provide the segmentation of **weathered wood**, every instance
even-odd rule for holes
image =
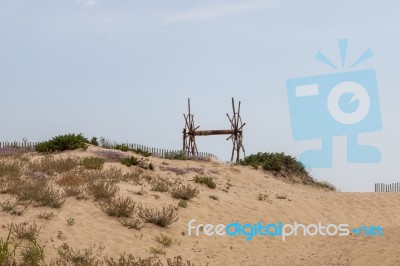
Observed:
[[[231,130],[197,130],[199,126],[195,127],[193,116],[195,115],[191,114],[190,99],[188,99],[188,115],[184,114],[185,123],[185,127],[182,132],[183,136],[183,143],[182,150],[190,156],[196,156],[198,153],[197,146],[195,140],[196,136],[226,135],[230,135],[226,140],[232,139],[233,145],[231,159],[233,162],[236,153],[236,162],[240,162],[240,151],[242,150],[244,154],[245,152],[243,145],[243,135],[242,128],[246,125],[242,121],[240,116],[240,112],[241,102],[239,101],[237,112],[236,111],[235,102],[233,97],[232,100],[232,105],[233,115],[231,118],[228,113],[227,116],[231,125]],[[205,154],[202,156],[206,156]]]
[[[193,133],[196,136],[201,136],[218,135],[222,135],[235,134],[235,130],[198,130]]]

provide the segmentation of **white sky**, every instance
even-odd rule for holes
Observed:
[[[292,139],[285,83],[288,78],[334,73],[335,71],[314,59],[316,52],[321,51],[337,63],[341,62],[336,41],[341,38],[349,38],[348,59],[352,62],[369,47],[375,55],[356,69],[376,69],[384,130],[361,137],[366,143],[375,144],[382,152],[381,164],[347,164],[345,158],[346,140],[341,137],[334,139],[334,167],[330,169],[311,169],[316,178],[330,181],[344,191],[371,191],[375,182],[400,182],[400,174],[397,167],[400,129],[398,121],[400,90],[396,88],[400,82],[399,68],[400,49],[400,2],[396,0],[388,1],[364,1],[360,0],[320,1],[249,0],[245,1],[204,1],[52,0],[0,0],[0,118],[1,122],[0,140],[20,140],[25,136],[31,141],[42,141],[59,134],[81,132],[88,136],[102,136],[119,141],[127,141],[162,148],[181,149],[181,133],[184,123],[182,115],[186,111],[186,100],[190,96],[196,124],[203,129],[224,129],[230,126],[225,114],[231,112],[230,97],[242,101],[242,119],[247,123],[244,140],[247,154],[263,151],[280,151],[296,156],[319,141],[297,142]],[[226,141],[224,136],[198,138],[199,150],[213,153],[225,160],[230,159],[231,143]]]

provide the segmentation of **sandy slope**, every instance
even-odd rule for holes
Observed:
[[[172,161],[158,158],[150,158],[159,174],[172,180],[178,178],[199,188],[201,192],[198,196],[188,202],[188,208],[179,210],[179,221],[164,229],[148,223],[141,231],[125,228],[114,218],[108,217],[91,199],[86,201],[69,198],[64,206],[58,210],[46,208],[31,208],[21,217],[15,217],[0,211],[0,224],[5,225],[11,222],[18,222],[31,218],[46,226],[39,239],[46,245],[46,262],[56,255],[55,248],[66,242],[74,248],[84,248],[93,244],[106,246],[104,252],[116,256],[126,251],[138,256],[145,257],[151,256],[148,249],[153,246],[157,246],[154,237],[161,232],[176,238],[179,243],[168,248],[166,255],[159,256],[164,260],[179,255],[196,263],[215,265],[400,265],[400,193],[346,193],[330,192],[308,186],[287,184],[274,178],[271,174],[245,167],[231,166],[216,162]],[[381,225],[384,229],[384,237],[353,236],[340,237],[306,236],[290,237],[284,241],[277,237],[266,237],[256,236],[252,241],[246,241],[243,237],[215,236],[188,236],[187,225],[190,219],[196,219],[196,223],[227,224],[237,220],[241,223],[254,223],[261,221],[292,223],[296,221],[302,223],[348,223],[351,227],[363,225]],[[120,194],[131,197],[145,205],[158,207],[170,204],[177,205],[178,201],[168,193],[151,192],[145,183],[147,194],[140,196],[134,194],[128,190],[139,190],[140,186],[127,183],[120,183]],[[213,172],[211,176],[217,181],[217,188],[213,190],[190,181],[196,173],[177,176],[173,173],[159,169],[163,162],[175,167],[200,167]],[[57,213],[56,217],[49,221],[40,220],[34,217],[39,211],[50,210]],[[272,202],[257,200],[258,193],[267,193]],[[92,147],[86,152],[68,152],[76,156],[87,156],[96,148]],[[119,164],[107,163],[123,168],[127,171],[133,171],[134,167],[129,168]],[[74,218],[75,222],[74,226],[67,226],[67,218]],[[287,194],[287,199],[276,199],[275,194]],[[60,230],[66,238],[61,240],[56,237]],[[218,195],[219,201],[211,200],[208,195]],[[7,229],[1,228],[0,235],[4,237]],[[7,195],[0,195],[0,200],[6,199]],[[157,200],[154,195],[160,195]]]

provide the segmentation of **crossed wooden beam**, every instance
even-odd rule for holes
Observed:
[[[184,114],[185,123],[185,127],[183,130],[183,151],[185,151],[187,155],[192,156],[197,156],[198,152],[195,137],[198,136],[223,135],[230,135],[226,140],[232,139],[233,145],[232,153],[231,157],[231,161],[233,161],[236,153],[235,161],[238,163],[240,159],[240,151],[242,150],[244,154],[245,152],[243,145],[243,127],[247,124],[242,122],[240,115],[240,109],[241,103],[239,100],[237,111],[236,113],[234,98],[232,98],[232,105],[233,113],[232,117],[227,114],[227,116],[231,124],[231,129],[227,130],[198,130],[199,126],[196,127],[194,121],[194,116],[191,112],[190,103],[190,99],[188,99],[188,114]]]

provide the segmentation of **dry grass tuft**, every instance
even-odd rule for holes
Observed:
[[[168,192],[169,190],[170,183],[166,180],[160,177],[159,177],[155,179],[151,182],[151,189],[152,191],[163,192]]]
[[[31,222],[32,221],[25,221],[20,223],[9,226],[9,228],[12,228],[12,234],[16,236],[17,238],[21,239],[25,239],[31,241],[35,240],[37,238],[44,226],[38,226],[35,221]]]
[[[114,198],[108,201],[105,201],[101,203],[101,207],[104,212],[108,215],[110,216],[121,217],[131,217],[135,211],[136,209],[136,204],[137,204],[132,198],[128,197],[124,197],[120,196],[121,197]]]
[[[130,218],[122,217],[124,218],[120,218],[119,220],[121,224],[129,229],[135,229],[139,231],[143,228],[143,223],[141,219],[137,217],[128,217]]]
[[[182,186],[177,186],[172,189],[171,194],[174,198],[178,199],[189,200],[195,197],[199,194],[199,190],[197,188],[193,188],[189,185],[180,185]]]
[[[95,200],[109,200],[115,196],[119,190],[119,189],[115,184],[102,180],[96,180],[88,184],[86,188],[89,195],[93,196]]]
[[[58,158],[47,156],[30,163],[29,164],[29,168],[31,172],[38,172],[45,173],[51,175],[55,173],[63,173],[71,170],[75,168],[79,165],[81,164],[80,159],[76,158],[69,157],[65,158]]]
[[[141,219],[145,222],[150,223],[157,225],[161,227],[166,227],[177,221],[179,219],[177,210],[171,204],[167,207],[164,206],[161,210],[159,210],[147,207],[139,206],[139,210],[138,214]]]

